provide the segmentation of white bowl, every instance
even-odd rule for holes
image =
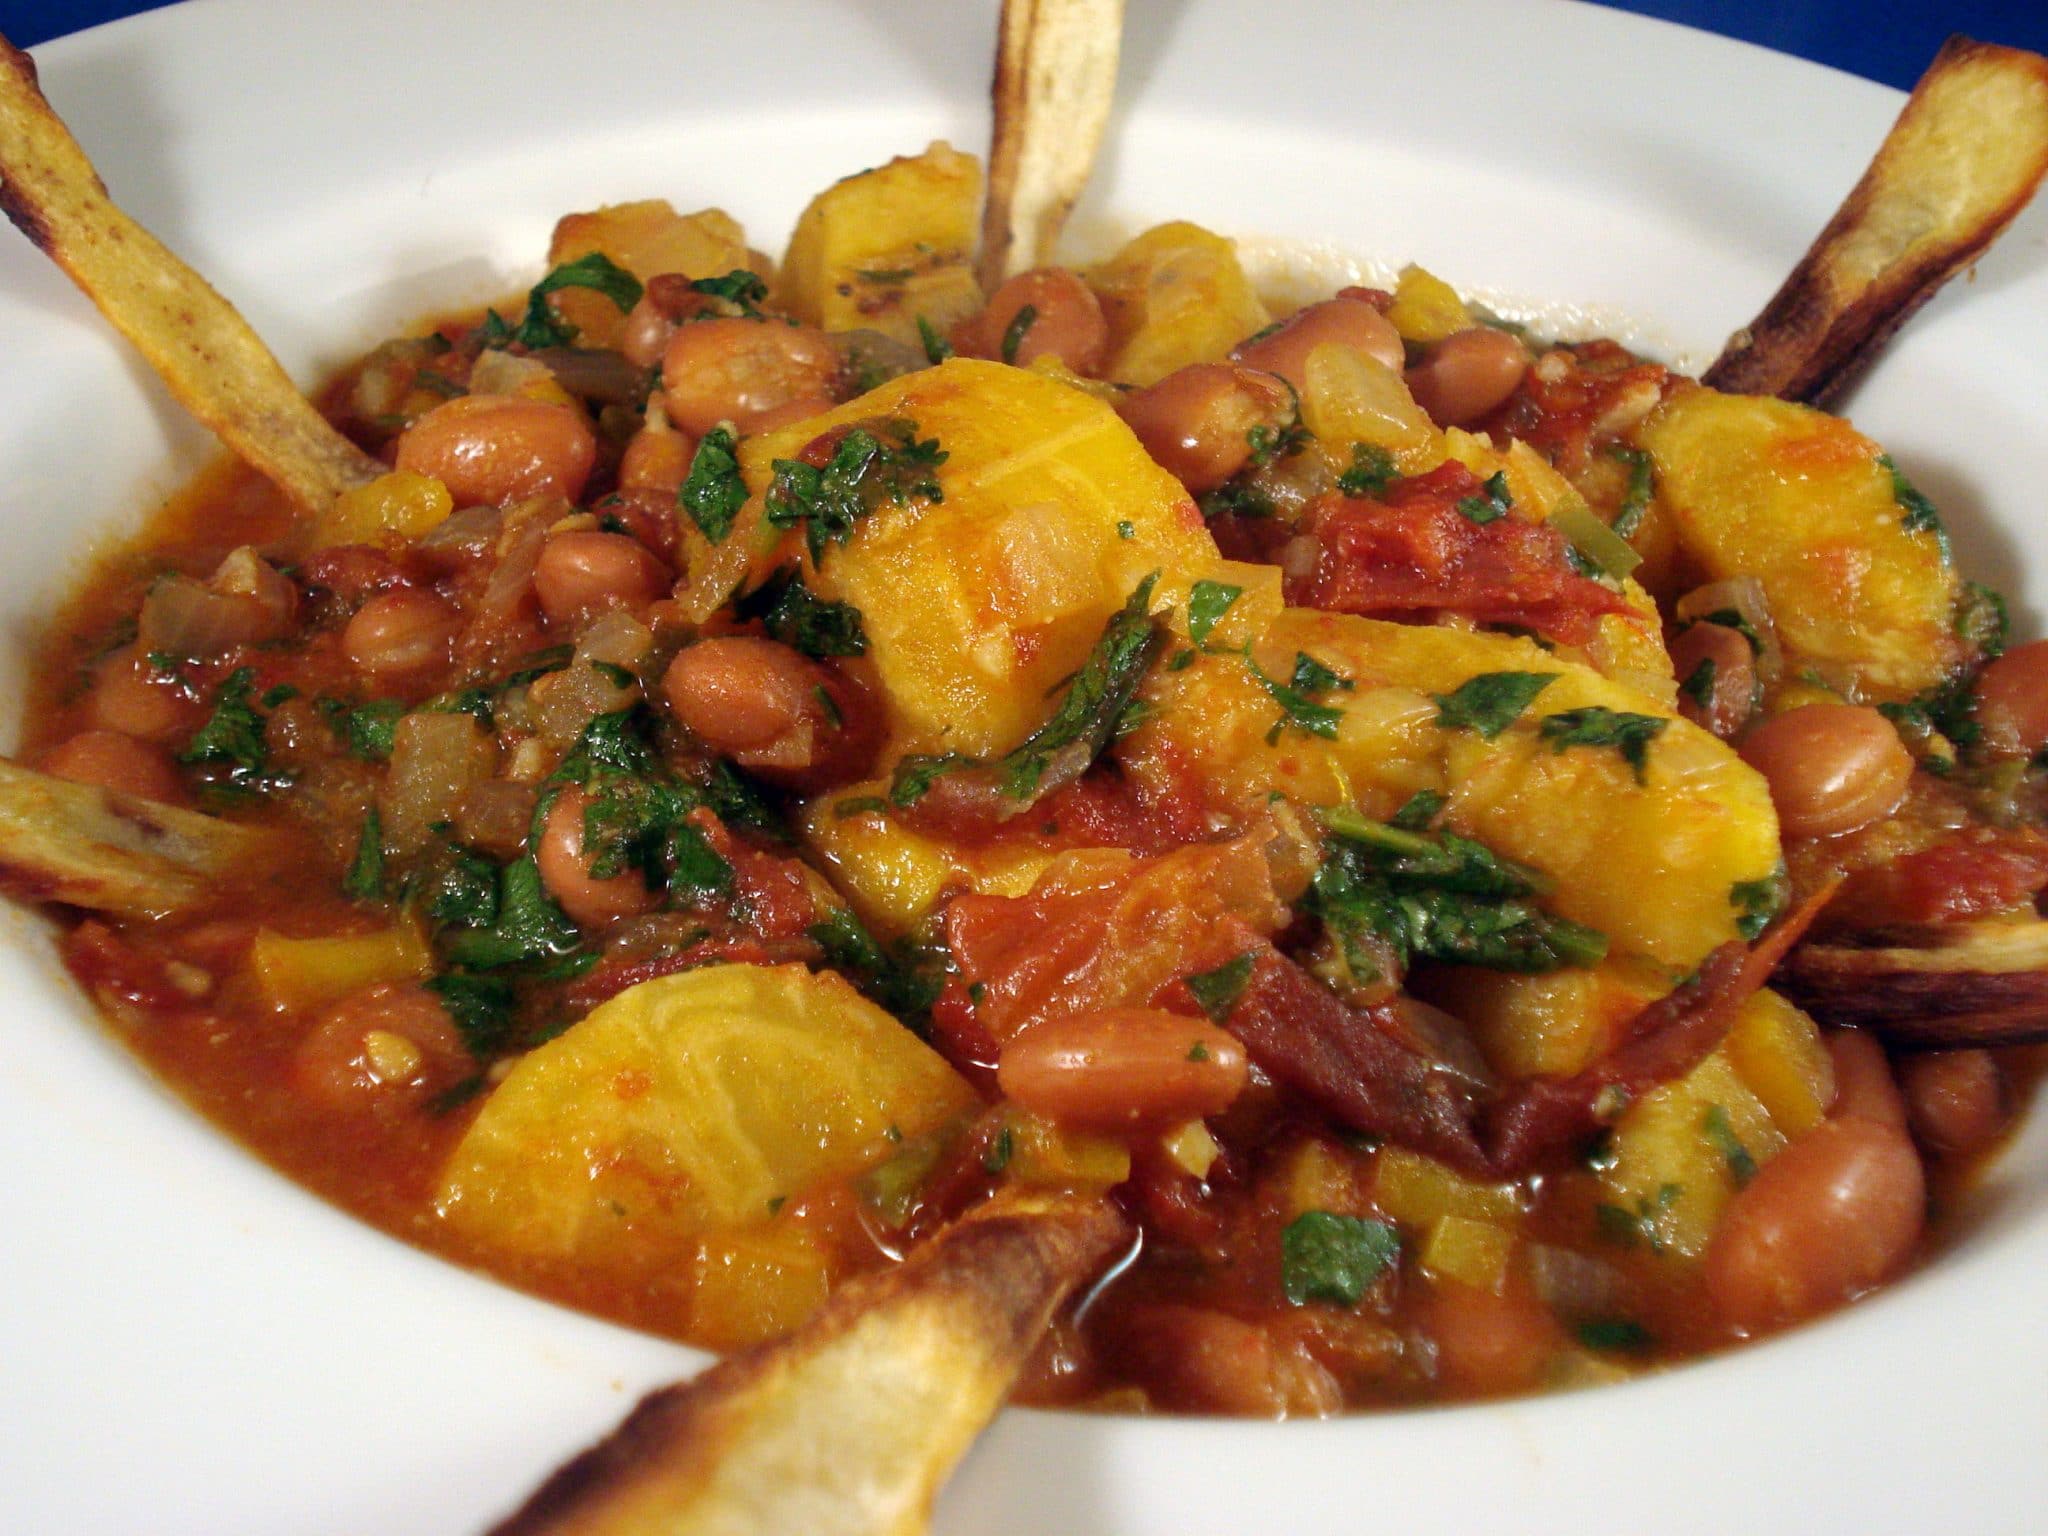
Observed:
[[[29,1533],[445,1533],[480,1527],[651,1388],[701,1357],[508,1291],[363,1228],[270,1172],[147,1077],[79,1001],[33,917],[10,913],[0,984],[13,999],[0,1058],[0,1529]],[[421,314],[513,290],[537,273],[557,213],[637,196],[725,206],[775,250],[810,192],[937,135],[982,148],[992,3],[500,4],[215,0],[148,15],[37,50],[47,90],[129,208],[225,290],[305,381]],[[1280,4],[1133,5],[1119,120],[1073,234],[1081,251],[1165,217],[1391,264],[1411,258],[1503,302],[1557,301],[1697,366],[1757,308],[1859,172],[1899,105],[1896,93],[1761,51],[1582,5],[1453,0]],[[940,1532],[1656,1531],[2039,1531],[2048,1502],[2048,1124],[2034,1123],[1973,1203],[1962,1243],[1889,1292],[1777,1341],[1614,1389],[1511,1403],[1280,1426],[1007,1413],[940,1502]],[[0,510],[7,714],[17,713],[24,645],[93,546],[117,536],[210,450],[78,295],[21,242],[0,243]],[[1968,568],[2011,589],[2029,630],[2048,576],[2039,498],[2048,482],[2048,208],[2036,208],[1907,330],[1849,408],[1945,510]]]

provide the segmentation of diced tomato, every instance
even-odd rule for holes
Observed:
[[[1827,914],[1829,928],[1942,923],[2007,912],[2031,903],[2048,883],[2048,841],[2033,833],[2004,833],[1974,828],[1918,852],[1900,856],[1885,865],[1852,873]]]
[[[1665,391],[1674,378],[1664,366],[1641,361],[1613,340],[1598,340],[1552,351],[1552,355],[1566,359],[1567,367],[1531,368],[1510,400],[1479,426],[1499,439],[1512,438],[1529,443],[1566,474],[1577,474],[1591,454],[1602,418],[1625,396],[1647,383]]]
[[[930,1010],[931,1044],[968,1080],[992,1096],[996,1090],[996,1069],[1001,1048],[979,1018],[969,988],[956,978],[949,978]]]
[[[957,971],[968,983],[981,985],[976,1015],[998,1042],[1050,1017],[1105,1007],[1143,1005],[1178,978],[1223,964],[1275,929],[1285,915],[1275,899],[1263,856],[1248,838],[1233,842],[1189,847],[1152,859],[1120,859],[1114,853],[1045,878],[1028,898],[959,895],[947,905],[942,928]]]
[[[1600,615],[1632,611],[1619,593],[1571,569],[1565,539],[1553,528],[1508,514],[1480,524],[1456,509],[1460,499],[1485,496],[1483,484],[1465,467],[1454,462],[1395,486],[1385,502],[1328,496],[1311,508],[1311,529],[1320,546],[1313,573],[1287,583],[1288,602],[1336,612],[1413,621],[1452,612],[1481,622],[1517,626],[1569,645],[1591,640]]]

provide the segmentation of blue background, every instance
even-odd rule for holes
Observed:
[[[1955,32],[2048,53],[2048,0],[1609,0],[1611,7],[1656,16],[1754,42],[1902,88],[1909,88],[1946,36]],[[23,47],[155,6],[138,0],[0,0],[0,31]]]

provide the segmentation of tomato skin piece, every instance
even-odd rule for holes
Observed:
[[[1507,513],[1481,525],[1457,509],[1461,499],[1486,497],[1482,481],[1454,461],[1395,486],[1384,502],[1327,495],[1311,508],[1310,527],[1319,547],[1312,572],[1287,582],[1286,597],[1291,605],[1387,619],[1426,619],[1438,613],[1457,613],[1481,622],[1519,626],[1565,644],[1583,644],[1593,639],[1600,616],[1633,611],[1623,595],[1571,569],[1566,539],[1554,529]]]
[[[1994,915],[2027,905],[2048,883],[2048,843],[2035,833],[1972,828],[1926,848],[1852,874],[1827,915],[1829,929],[1907,924],[1936,924]]]

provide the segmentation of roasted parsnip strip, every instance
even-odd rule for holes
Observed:
[[[1123,0],[1003,0],[993,87],[993,133],[977,275],[984,291],[991,291],[1012,274],[1049,261],[1065,220],[1086,183],[1111,110],[1120,49]]]
[[[1789,997],[1828,1022],[1863,1027],[1897,1045],[1939,1048],[2048,1042],[2048,921],[1952,923],[1867,937],[1865,942],[1814,943],[1795,951],[1773,982]]]
[[[57,778],[0,759],[0,884],[26,898],[127,915],[159,915],[179,910],[217,893],[222,883],[257,872],[271,841],[265,833],[199,813]]]
[[[1839,392],[1900,325],[1958,271],[1974,262],[2025,206],[2048,170],[2048,59],[2026,52],[1957,37],[1950,39],[1921,79],[1862,179],[1757,318],[1732,339],[1702,380],[1719,390],[1824,404]]]
[[[910,1536],[925,1529],[932,1499],[946,1475],[999,1407],[1061,1300],[1095,1273],[1127,1239],[1123,1218],[1101,1200],[1001,1198],[974,1211],[915,1250],[899,1269],[845,1286],[808,1325],[786,1341],[729,1359],[695,1380],[650,1394],[611,1437],[560,1468],[493,1536],[751,1536],[775,1531],[821,1536]]]
[[[243,459],[277,483],[300,509],[316,514],[325,510],[339,492],[375,477],[382,468],[328,424],[302,395],[256,333],[227,301],[114,203],[87,157],[41,93],[32,59],[0,37],[0,206],[19,229],[66,273],[137,348],[178,400]]]

